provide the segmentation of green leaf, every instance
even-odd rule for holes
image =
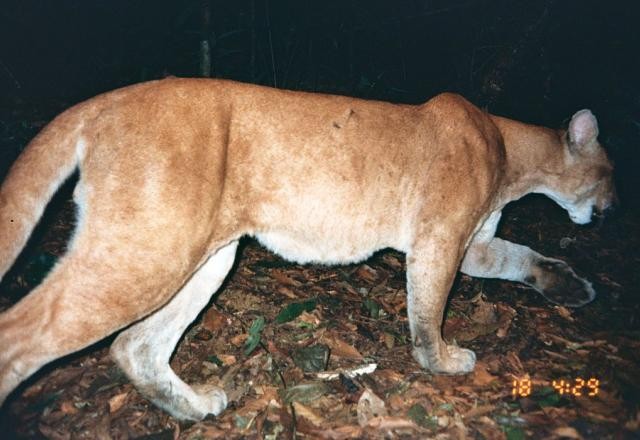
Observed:
[[[242,416],[236,413],[233,416],[235,426],[241,430],[243,430],[249,428],[253,420],[253,418]]]
[[[311,346],[299,348],[292,353],[292,358],[295,364],[296,365],[306,372],[317,372],[325,370],[326,368],[329,356],[329,348],[323,344],[317,344]]]
[[[363,301],[363,305],[367,310],[369,313],[370,317],[374,319],[378,319],[380,316],[381,307],[380,306],[376,301],[369,298],[365,298]]]
[[[494,420],[500,425],[501,429],[505,432],[507,439],[512,440],[519,440],[525,438],[525,433],[523,429],[527,422],[521,417],[516,413],[511,414],[499,414],[495,415]]]
[[[262,331],[264,328],[265,320],[263,316],[258,316],[252,323],[248,331],[249,335],[245,343],[245,347],[244,354],[247,356],[259,345]]]
[[[207,361],[208,361],[218,366],[222,366],[223,364],[222,360],[221,360],[215,355],[211,355],[207,357]]]
[[[418,404],[414,404],[407,412],[407,416],[416,424],[425,428],[437,428],[437,421],[435,417],[429,416],[426,410],[422,405]]]
[[[310,312],[316,308],[317,304],[317,299],[312,299],[307,301],[292,303],[283,308],[277,316],[276,319],[276,323],[280,324],[288,322],[293,320],[299,316],[304,312]]]
[[[301,321],[300,321],[295,325],[299,328],[305,330],[314,330],[318,327],[312,323]]]
[[[532,397],[540,407],[553,407],[558,406],[562,403],[563,399],[561,395],[556,392],[553,388],[549,387],[543,387],[539,392],[535,393]]]
[[[281,389],[278,391],[285,404],[290,404],[293,402],[307,403],[315,401],[323,395],[330,391],[329,386],[322,382],[313,382],[311,383],[306,383],[293,386],[286,389]]]
[[[503,429],[506,435],[507,439],[508,440],[523,440],[527,437],[525,437],[525,433],[523,429],[518,427],[504,426],[503,425]]]

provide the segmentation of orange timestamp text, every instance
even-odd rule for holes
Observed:
[[[600,380],[594,377],[592,377],[586,380],[582,378],[578,377],[573,379],[560,379],[551,381],[550,385],[558,394],[563,395],[579,397],[594,397],[598,395],[600,387]],[[534,386],[531,379],[525,378],[520,380],[516,379],[511,382],[512,389],[511,393],[513,397],[527,397],[532,393]]]

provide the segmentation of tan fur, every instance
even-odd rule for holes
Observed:
[[[610,164],[597,142],[597,122],[588,110],[576,113],[566,133],[488,115],[457,95],[443,94],[418,107],[334,96],[285,91],[218,80],[169,79],[128,87],[93,98],[61,114],[36,137],[14,165],[0,190],[0,276],[8,271],[57,186],[78,166],[81,178],[73,195],[79,206],[78,226],[69,251],[40,286],[0,317],[0,402],[23,380],[47,362],[84,347],[145,317],[120,335],[111,349],[115,359],[144,394],[181,419],[200,419],[208,413],[218,414],[226,404],[224,392],[207,384],[191,388],[177,378],[167,363],[181,332],[196,317],[231,266],[238,238],[249,234],[291,261],[336,264],[363,260],[380,248],[390,247],[407,253],[407,304],[415,358],[425,368],[438,373],[460,374],[473,370],[475,356],[471,351],[444,344],[440,334],[443,308],[457,268],[472,275],[509,279],[529,284],[551,300],[577,306],[594,299],[593,289],[563,262],[541,256],[530,249],[493,237],[503,205],[532,191],[547,194],[567,210],[575,222],[586,223],[594,210],[605,210],[614,198]]]

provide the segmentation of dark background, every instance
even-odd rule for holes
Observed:
[[[457,91],[488,111],[535,123],[558,126],[580,108],[591,108],[601,123],[601,137],[617,164],[621,192],[626,206],[637,206],[640,120],[639,2],[576,0],[561,1],[499,0],[348,0],[315,2],[288,0],[190,1],[59,0],[53,1],[3,0],[0,12],[0,130],[0,177],[28,140],[7,135],[9,113],[31,108],[44,122],[69,105],[116,87],[169,75],[199,76],[199,40],[208,37],[212,48],[212,75],[286,88],[320,91],[409,103],[423,102],[441,91]],[[208,30],[203,25],[203,9],[208,6],[211,18]]]
[[[509,303],[518,309],[518,325],[514,325],[507,340],[488,335],[469,342],[482,359],[497,358],[501,377],[513,372],[504,353],[518,353],[528,371],[543,374],[560,365],[570,372],[576,357],[559,360],[545,354],[550,342],[541,335],[556,333],[568,341],[606,340],[608,345],[594,349],[588,368],[604,377],[614,399],[603,400],[601,406],[615,412],[606,423],[587,422],[588,414],[606,413],[600,409],[575,413],[583,419],[572,424],[587,438],[621,438],[622,423],[636,417],[640,393],[637,346],[640,305],[638,291],[638,228],[640,209],[640,1],[546,0],[238,0],[162,1],[140,0],[0,0],[0,182],[15,158],[37,132],[58,113],[77,102],[118,87],[168,76],[201,76],[200,45],[204,38],[211,44],[211,76],[292,89],[317,91],[407,103],[420,103],[443,91],[456,91],[492,113],[547,126],[562,126],[578,109],[591,108],[600,122],[600,139],[615,162],[617,183],[623,212],[600,228],[572,226],[564,212],[542,197],[531,197],[507,207],[500,235],[569,261],[594,280],[599,300],[575,312],[570,325],[537,295],[514,294],[514,285],[493,280],[458,280],[447,323],[454,327],[471,311],[469,298],[482,291],[505,311]],[[14,429],[18,438],[39,438],[32,433],[46,433],[41,424],[69,433],[76,426],[95,425],[92,409],[101,408],[122,386],[100,394],[62,379],[80,367],[89,378],[111,365],[104,343],[47,368],[62,374],[39,373],[29,383],[40,380],[46,391],[15,399],[15,407],[0,417],[0,437],[10,438]],[[73,209],[69,209],[70,184],[58,194],[58,216],[43,217],[42,230],[0,286],[0,311],[35,287],[63,251],[73,227]],[[60,402],[81,397],[92,404],[75,415],[56,421],[46,390],[67,389]],[[115,416],[111,428],[125,432],[129,421],[139,419],[134,410],[145,405],[139,395]],[[530,426],[542,438],[548,438],[551,430],[566,423],[552,414],[571,414],[553,411]],[[266,254],[250,243],[244,251],[243,264],[268,275],[270,268],[259,268]],[[159,409],[151,409],[145,419],[148,433],[167,428],[152,417],[162,417]],[[311,268],[275,263],[295,276],[308,277]],[[342,320],[348,321],[362,311],[344,302]],[[468,398],[495,404],[479,386]],[[283,298],[271,295],[264,303],[273,311]],[[389,272],[378,257],[369,263],[381,274]],[[232,285],[244,294],[254,277]],[[396,269],[397,280],[397,289],[404,287],[404,274]],[[531,401],[521,407],[523,414],[534,412]],[[445,389],[456,384],[453,377],[442,385]],[[394,321],[398,334],[409,332]],[[310,295],[305,283],[299,293]],[[286,341],[279,332],[272,340]],[[276,279],[266,290],[275,290]]]

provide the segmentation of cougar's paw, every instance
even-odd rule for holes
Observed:
[[[436,374],[445,374],[456,375],[465,374],[473,371],[475,365],[476,357],[475,353],[470,350],[453,345],[446,345],[447,356],[437,356],[433,353],[428,353],[418,347],[414,347],[413,356],[422,367]]]
[[[213,385],[205,384],[189,385],[179,380],[156,383],[151,383],[144,386],[138,386],[138,390],[155,404],[169,413],[174,417],[180,420],[189,421],[199,421],[211,414],[217,416],[226,408],[227,402],[227,397],[225,392],[220,388]]]
[[[224,390],[216,386],[207,384],[198,384],[191,387],[200,398],[201,407],[199,408],[205,415],[210,414],[217,416],[227,407],[227,396]]]
[[[590,282],[582,278],[578,277],[568,264],[562,261],[553,259],[545,259],[534,263],[531,275],[525,278],[526,282],[537,290],[548,300],[556,304],[571,307],[580,307],[592,301],[595,297],[596,293]]]

